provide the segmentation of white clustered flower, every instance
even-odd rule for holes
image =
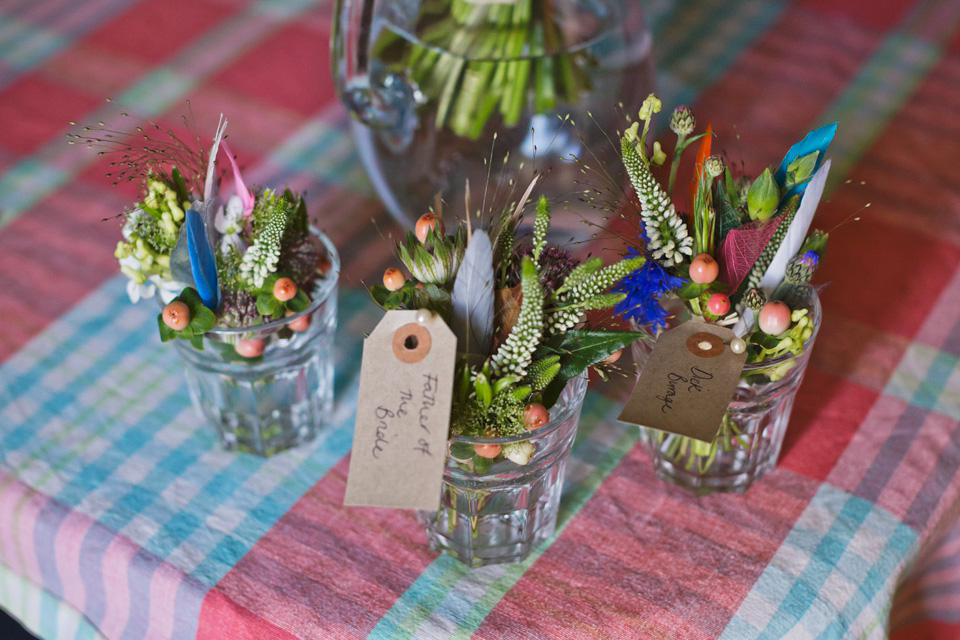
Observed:
[[[693,240],[688,234],[686,225],[676,212],[672,203],[653,177],[645,163],[641,161],[632,143],[624,139],[622,145],[624,164],[641,204],[641,217],[649,241],[648,247],[655,259],[662,262],[663,266],[669,267],[682,261],[684,255],[691,256],[693,249]]]

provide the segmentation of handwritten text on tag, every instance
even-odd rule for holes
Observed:
[[[421,509],[437,509],[439,502],[446,451],[457,340],[442,318],[429,312],[407,311],[389,311],[364,343],[353,445],[344,504],[358,506],[376,506]]]
[[[736,354],[727,345],[736,337],[732,330],[723,327],[692,320],[660,334],[632,393],[619,417],[623,421],[697,439],[706,442],[712,442],[718,432],[722,419],[737,386],[747,353]]]

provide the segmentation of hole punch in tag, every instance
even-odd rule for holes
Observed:
[[[738,354],[729,345],[736,337],[733,331],[724,327],[691,320],[660,334],[637,382],[619,417],[623,421],[688,437],[710,443],[715,439],[724,414],[736,388],[746,359],[745,350]]]
[[[456,337],[439,315],[423,311],[397,310],[388,312],[364,342],[353,445],[344,500],[344,505],[424,509],[438,509],[446,456],[456,351]]]

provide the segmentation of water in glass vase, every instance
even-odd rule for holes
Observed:
[[[622,112],[633,113],[652,88],[651,42],[636,0],[520,0],[502,3],[438,0],[418,2],[379,2],[375,9],[365,67],[368,72],[345,83],[340,96],[359,116],[352,126],[360,157],[380,197],[395,216],[409,224],[432,205],[438,192],[455,212],[462,212],[464,184],[469,178],[477,207],[485,186],[491,193],[510,194],[512,179],[520,191],[537,171],[547,173],[539,192],[576,204],[580,188],[575,182],[581,173],[571,154],[597,165],[592,155],[612,155],[618,151],[607,138],[623,126]],[[609,159],[608,167],[621,164]]]

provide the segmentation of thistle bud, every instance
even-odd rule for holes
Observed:
[[[458,230],[455,236],[440,235],[430,246],[422,244],[412,232],[408,232],[405,242],[398,243],[398,254],[401,260],[413,276],[422,283],[443,285],[454,277],[458,269],[465,250],[465,242],[462,230]]]
[[[773,216],[779,203],[779,190],[771,171],[767,167],[750,187],[747,194],[748,215],[753,220],[766,220]]]
[[[671,130],[679,136],[689,136],[694,130],[696,122],[692,110],[688,107],[681,105],[675,109],[671,116],[669,126]]]
[[[810,282],[813,274],[813,270],[794,257],[786,266],[784,279],[787,283],[794,284],[806,284]]]
[[[718,155],[711,155],[705,160],[704,167],[707,173],[710,177],[715,178],[721,175],[725,168],[725,163],[722,157]]]
[[[766,297],[763,291],[757,288],[747,290],[743,297],[743,302],[746,307],[756,312],[762,308],[766,302]]]
[[[788,262],[785,271],[785,279],[788,283],[797,285],[809,283],[811,279],[819,261],[819,255],[814,251],[810,250],[796,256]]]

